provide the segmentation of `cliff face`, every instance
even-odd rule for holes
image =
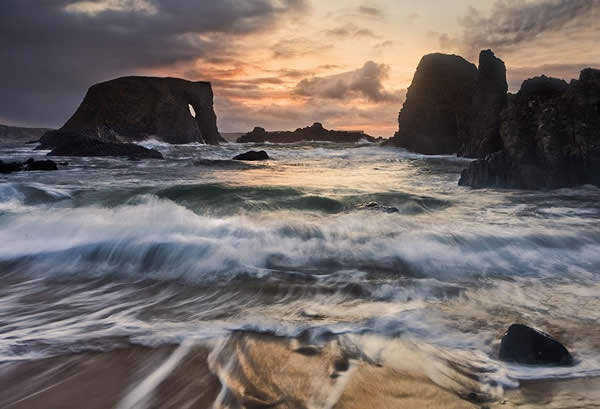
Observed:
[[[481,51],[478,68],[458,55],[431,54],[424,57],[419,64],[408,92],[406,101],[399,115],[399,130],[388,143],[424,154],[457,154],[469,157],[478,157],[494,151],[499,147],[499,114],[505,105],[507,88],[506,69],[503,61],[495,57],[491,50]]]
[[[587,69],[581,72],[579,80],[575,80],[568,84],[564,81],[542,76],[525,81],[517,94],[509,97],[506,109],[502,112],[500,132],[503,150],[473,163],[463,172],[459,184],[464,186],[479,187],[502,187],[532,189],[554,188],[587,184],[600,185],[600,70]]]
[[[173,78],[137,77],[124,77],[91,86],[82,103],[74,114],[60,130],[45,134],[41,140],[43,147],[54,147],[66,144],[74,137],[83,140],[91,140],[109,143],[120,143],[135,142],[153,138],[169,143],[179,144],[194,142],[203,142],[209,144],[217,144],[222,140],[217,130],[216,117],[213,107],[213,95],[210,82],[194,82]],[[195,112],[195,118],[190,111],[189,105]]]
[[[237,139],[237,143],[262,143],[266,142],[277,143],[292,143],[306,141],[322,141],[342,143],[355,143],[364,140],[375,143],[376,139],[361,132],[339,131],[325,129],[320,123],[316,123],[309,127],[299,128],[294,131],[284,131],[268,132],[263,128],[256,127],[253,131],[244,135]]]

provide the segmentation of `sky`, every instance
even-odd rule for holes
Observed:
[[[212,82],[219,129],[223,132],[246,132],[257,126],[272,130],[286,130],[321,122],[328,128],[362,130],[374,136],[392,136],[397,127],[397,117],[418,63],[423,55],[435,52],[458,54],[475,63],[480,50],[491,48],[507,65],[510,91],[516,92],[524,79],[543,74],[571,80],[585,67],[600,67],[600,0],[371,0],[0,0],[0,123],[19,126],[60,127],[73,113],[92,84],[125,75],[171,76]]]

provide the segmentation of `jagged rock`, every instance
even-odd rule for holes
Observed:
[[[236,143],[262,143],[266,142],[277,143],[291,143],[307,141],[319,141],[343,143],[357,143],[363,140],[370,142],[376,142],[376,139],[368,135],[361,131],[343,131],[329,130],[325,129],[321,123],[314,123],[311,127],[299,128],[294,131],[280,131],[268,132],[263,128],[257,127],[252,131],[238,138]]]
[[[175,78],[137,77],[124,77],[91,86],[82,103],[74,114],[60,130],[45,133],[40,140],[40,149],[51,149],[61,147],[61,151],[73,151],[74,156],[86,144],[94,147],[86,149],[85,156],[101,151],[102,156],[110,156],[110,152],[118,152],[120,156],[129,156],[121,153],[128,148],[116,148],[114,144],[137,142],[152,138],[169,143],[179,144],[198,142],[217,144],[223,140],[218,132],[213,105],[213,96],[211,84],[207,82],[192,82]],[[99,150],[97,142],[112,144]],[[78,144],[78,149],[69,149],[62,145]]]
[[[83,137],[73,134],[69,141],[56,146],[47,156],[72,156],[95,157],[104,157],[108,156],[123,157],[133,157],[139,159],[163,159],[163,155],[158,151],[153,149],[149,149],[139,145],[131,143],[124,143],[104,142],[96,139]]]
[[[466,139],[458,151],[459,156],[478,158],[482,158],[491,153],[498,151],[502,147],[500,135],[501,113],[506,106],[508,89],[505,64],[501,59],[497,58],[491,50],[485,50],[480,53],[478,75],[472,99],[470,126],[465,135]]]
[[[270,159],[267,153],[268,152],[262,151],[251,151],[238,155],[233,158],[233,160],[244,161],[259,161],[266,160]]]
[[[459,149],[462,141],[466,140],[471,116],[471,109],[474,89],[476,84],[478,73],[476,66],[459,56],[434,53],[423,57],[418,66],[411,85],[408,90],[406,101],[398,117],[399,128],[394,137],[389,140],[388,144],[399,146],[415,152],[426,154],[449,154],[456,153]]]
[[[581,72],[579,80],[575,80],[568,84],[564,81],[543,76],[534,78],[524,82],[518,94],[509,96],[507,107],[502,111],[500,133],[503,148],[502,152],[474,162],[463,172],[459,184],[476,188],[485,187],[501,187],[525,189],[546,189],[589,184],[600,185],[600,70],[586,69]]]
[[[435,53],[425,56],[420,62],[408,92],[406,101],[398,117],[399,129],[395,135],[387,143],[398,146],[423,154],[450,154],[457,153],[461,156],[472,157],[481,157],[500,149],[499,116],[506,103],[507,84],[505,63],[497,58],[491,50],[485,50],[480,53],[479,68],[459,56]]]
[[[534,365],[545,365],[568,366],[573,365],[573,357],[565,347],[551,336],[527,326],[520,324],[512,324],[502,338],[500,347],[499,358],[504,361],[511,361],[523,364]]]

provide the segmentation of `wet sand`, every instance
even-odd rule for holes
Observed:
[[[465,395],[436,384],[425,373],[405,371],[380,365],[363,357],[350,354],[334,339],[316,345],[302,340],[239,332],[213,346],[186,345],[155,348],[135,347],[108,352],[76,354],[39,360],[0,364],[0,409],[85,409],[198,408],[276,408],[280,409],[309,408],[313,409],[412,408],[466,409],[473,408],[600,408],[600,383],[599,378],[522,383],[520,388],[507,391],[501,399],[486,400],[472,394]]]

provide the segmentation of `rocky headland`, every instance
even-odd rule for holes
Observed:
[[[198,142],[215,145],[223,141],[217,129],[216,116],[213,107],[213,95],[211,84],[207,82],[192,82],[175,78],[137,77],[123,77],[94,85],[90,88],[78,109],[61,129],[45,133],[41,139],[40,149],[52,149],[51,155],[86,156],[132,156],[140,158],[158,158],[158,152],[132,144],[149,139],[154,139],[168,143],[179,144]]]
[[[20,142],[24,141],[29,142],[34,141],[38,141],[42,135],[51,130],[47,128],[38,128],[16,127],[12,126],[0,125],[0,142]]]
[[[347,143],[357,143],[361,141],[375,142],[378,140],[360,131],[345,131],[329,130],[323,127],[322,123],[315,123],[311,126],[303,128],[299,128],[294,131],[278,131],[268,132],[263,128],[257,127],[252,131],[236,139],[238,143],[262,143],[266,142],[275,143],[286,143],[309,142],[315,141],[324,142]]]
[[[504,62],[495,56],[491,49],[480,52],[479,68],[456,55],[434,54],[424,56],[418,67],[399,116],[399,131],[386,143],[424,154],[454,154],[477,159],[462,174],[459,184],[476,188],[491,187],[530,189],[545,189],[590,184],[600,185],[600,71],[591,68],[582,71],[579,79],[568,82],[543,76],[526,80],[517,94],[507,94],[506,68]]]

